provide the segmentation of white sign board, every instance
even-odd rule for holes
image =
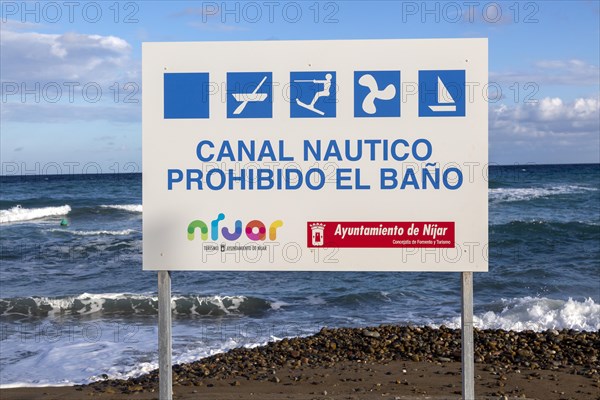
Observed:
[[[143,264],[145,270],[252,270],[487,271],[488,229],[487,201],[488,105],[486,99],[488,72],[487,39],[439,39],[431,40],[393,40],[143,43]]]

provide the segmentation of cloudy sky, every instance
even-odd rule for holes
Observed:
[[[393,1],[291,1],[205,2],[149,1],[98,2],[89,1],[42,2],[2,1],[0,35],[1,121],[0,152],[3,174],[105,172],[141,172],[141,43],[149,41],[206,41],[329,39],[438,38],[489,37],[490,98],[489,102],[490,162],[498,164],[598,163],[600,159],[599,41],[600,33],[600,1],[449,2]]]

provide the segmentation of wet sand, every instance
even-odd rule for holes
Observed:
[[[394,361],[387,364],[377,364],[344,362],[334,367],[289,369],[283,368],[275,370],[272,380],[262,381],[244,378],[214,379],[203,380],[199,386],[174,386],[174,399],[213,399],[217,400],[250,399],[290,399],[299,400],[322,399],[431,399],[461,399],[461,377],[460,364],[455,362],[445,363],[411,362]],[[529,399],[550,400],[573,399],[579,400],[600,399],[600,383],[592,378],[563,372],[522,370],[509,372],[499,370],[487,371],[495,367],[478,364],[476,368],[476,394],[478,399],[500,399],[504,396],[509,399]],[[4,400],[70,400],[95,398],[108,400],[135,399],[145,400],[158,399],[157,391],[120,393],[116,390],[87,387],[77,387],[18,389],[0,390],[0,397]]]

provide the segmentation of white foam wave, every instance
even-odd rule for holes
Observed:
[[[235,348],[253,348],[266,345],[270,342],[280,341],[282,339],[271,335],[268,340],[263,339],[257,342],[240,337],[211,341],[198,346],[186,346],[182,348],[176,348],[173,352],[173,364],[191,363],[215,355],[224,353]],[[158,368],[158,361],[136,363],[127,370],[120,367],[114,367],[105,372],[111,379],[126,379],[135,378],[153,371]],[[99,376],[92,376],[89,381],[103,379]]]
[[[152,360],[155,354],[156,332],[154,326],[128,325],[119,325],[109,322],[98,322],[80,323],[54,324],[45,337],[42,330],[35,331],[31,326],[26,325],[19,331],[9,332],[5,343],[11,344],[4,348],[3,357],[10,361],[3,365],[1,389],[23,387],[67,386],[89,383],[105,373],[112,377],[124,376],[129,370],[134,370],[148,364],[147,360]],[[37,332],[31,335],[30,331]]]
[[[496,202],[504,202],[525,201],[533,199],[558,195],[582,193],[599,190],[596,188],[573,185],[563,185],[561,186],[544,187],[534,188],[501,188],[489,189],[489,200]]]
[[[141,213],[143,208],[141,204],[131,204],[127,205],[102,205],[99,207],[104,208],[115,209],[123,211],[134,212]]]
[[[290,306],[290,303],[288,303],[284,301],[277,300],[275,301],[271,301],[270,305],[272,310],[279,310],[283,307]]]
[[[145,314],[156,314],[157,297],[153,295],[140,294],[108,293],[94,294],[84,293],[77,296],[53,297],[33,297],[9,299],[0,299],[0,315],[32,315],[48,317],[58,317],[68,314],[90,315],[96,313]],[[243,315],[263,312],[272,307],[269,301],[257,298],[249,298],[245,296],[172,296],[171,308],[176,315],[200,315],[204,316],[235,315]]]
[[[225,314],[237,313],[241,304],[245,302],[248,298],[244,296],[221,296],[218,295],[214,296],[208,296],[186,297],[173,296],[171,304],[171,307],[176,314],[177,312],[177,300],[188,300],[192,299],[196,301],[189,311],[191,314],[198,315],[205,315],[199,308],[208,307],[214,307],[219,311]],[[209,310],[209,315],[212,314]]]
[[[118,293],[92,294],[84,293],[78,296],[56,297],[57,298],[43,296],[37,297],[30,297],[22,299],[0,299],[0,304],[4,310],[1,315],[22,314],[55,316],[59,317],[67,313],[73,313],[81,315],[87,315],[102,312],[106,301],[111,300],[129,299],[130,300],[143,300],[148,299],[152,300],[152,297],[141,295],[134,295]]]
[[[0,223],[7,223],[27,221],[32,220],[55,216],[62,216],[66,215],[71,211],[71,207],[67,205],[56,207],[30,208],[24,208],[18,205],[7,210],[0,210]]]
[[[108,230],[88,231],[82,231],[63,229],[50,229],[49,232],[56,232],[65,233],[77,236],[100,236],[104,235],[109,236],[124,236],[129,235],[136,232],[135,230],[131,229],[120,230],[112,231]]]
[[[39,298],[33,298],[38,306],[50,306],[49,316],[59,315],[68,310],[74,310],[76,301],[80,301],[83,306],[77,309],[76,313],[82,315],[87,315],[101,312],[106,299],[110,296],[93,295],[85,293],[76,297],[56,298],[41,297]]]
[[[61,325],[52,326],[48,340],[31,338],[23,339],[21,331],[7,336],[6,357],[13,361],[3,366],[1,389],[24,387],[68,386],[102,380],[104,374],[113,379],[129,379],[148,373],[158,368],[156,351],[157,331],[155,326],[135,324],[129,325],[98,321],[84,324],[80,326],[66,325],[63,331],[57,331]],[[177,324],[173,325],[173,364],[195,361],[239,347],[253,348],[280,339],[270,335],[244,337],[240,331],[233,336],[209,335],[198,335],[198,327],[194,325]],[[20,351],[26,339],[27,352]]]
[[[532,297],[526,297],[509,300],[503,299],[505,306],[501,312],[488,311],[482,314],[474,316],[474,325],[481,329],[500,329],[517,331],[530,330],[536,331],[570,329],[582,331],[600,331],[600,304],[596,304],[593,299],[589,298],[584,301],[577,301],[570,298],[566,301],[553,299]],[[447,327],[460,328],[460,317],[456,317],[444,323]]]
[[[98,298],[114,300],[118,300],[127,298],[128,299],[140,299],[138,300],[148,299],[157,301],[158,297],[150,295],[144,294],[115,293],[100,293],[96,294],[90,293],[83,293],[76,298]]]

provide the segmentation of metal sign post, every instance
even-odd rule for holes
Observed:
[[[172,400],[172,333],[171,310],[171,276],[169,271],[158,271],[158,324],[159,370],[159,400]]]
[[[462,386],[463,400],[475,400],[474,379],[474,349],[473,326],[473,272],[462,272],[462,291],[461,329],[462,349]]]

